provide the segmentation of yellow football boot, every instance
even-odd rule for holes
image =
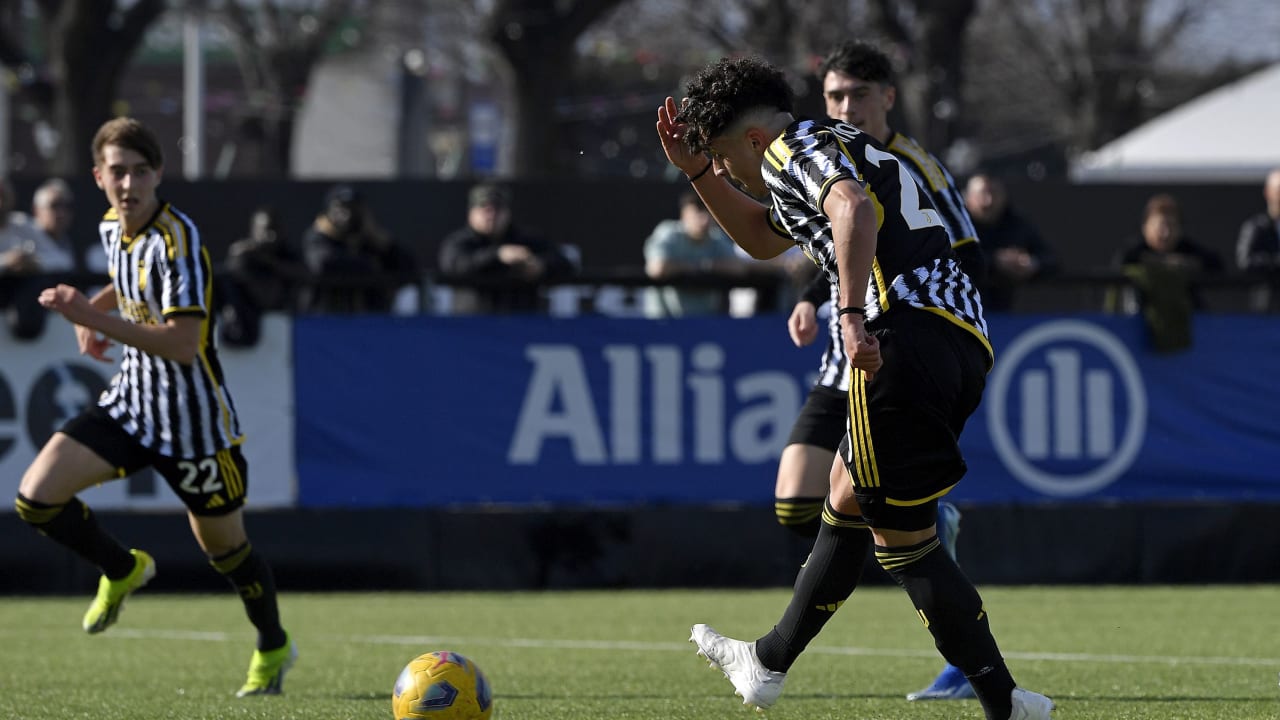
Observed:
[[[83,618],[82,627],[90,634],[100,633],[116,622],[124,600],[129,594],[145,585],[154,577],[156,571],[154,559],[146,552],[134,549],[130,551],[135,558],[135,567],[127,577],[117,580],[110,580],[105,575],[100,578],[97,594]]]
[[[236,693],[237,697],[264,695],[279,695],[282,690],[282,684],[285,674],[296,662],[298,655],[296,644],[287,636],[286,644],[275,650],[266,651],[254,650],[246,681],[242,688]]]

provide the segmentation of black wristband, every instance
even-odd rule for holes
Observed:
[[[865,318],[866,312],[864,308],[860,306],[847,306],[839,309],[837,315],[841,317],[848,314],[855,314]]]
[[[703,169],[693,176],[689,176],[688,180],[691,184],[696,181],[705,175],[713,166],[713,162],[709,160],[707,164]]]

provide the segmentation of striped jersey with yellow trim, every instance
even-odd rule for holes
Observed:
[[[950,237],[952,248],[979,241],[973,222],[963,201],[963,197],[952,176],[941,162],[908,136],[894,132],[886,147],[896,157],[930,199]],[[821,360],[816,384],[843,392],[849,389],[848,359],[844,350],[843,334],[838,316],[832,311],[827,320],[828,343]],[[838,303],[838,286],[828,283],[829,298],[823,297],[820,305],[829,301],[834,308]],[[970,270],[961,259],[962,269]]]
[[[762,166],[764,179],[772,197],[770,224],[778,234],[792,238],[815,261],[833,284],[839,281],[830,222],[821,209],[831,186],[844,179],[858,182],[872,199],[877,215],[877,245],[865,299],[866,319],[869,329],[875,329],[875,320],[894,307],[905,306],[938,313],[975,334],[990,350],[985,319],[977,289],[959,264],[943,222],[928,195],[923,193],[902,161],[868,135],[843,122],[825,123],[806,119],[793,122],[768,146]]]
[[[913,177],[921,188],[929,197],[951,239],[952,248],[979,240],[975,227],[964,203],[963,196],[954,179],[942,163],[909,136],[894,132],[887,144],[888,151],[894,155]]]
[[[213,284],[211,259],[192,220],[172,206],[163,202],[155,215],[135,237],[123,236],[123,225],[112,208],[104,216],[99,226],[120,315],[133,323],[159,325],[168,318],[186,315],[203,318],[199,348],[194,362],[186,365],[126,345],[122,345],[120,369],[97,402],[144,446],[164,456],[179,458],[209,457],[242,441],[242,431],[217,353],[215,320],[211,311]]]

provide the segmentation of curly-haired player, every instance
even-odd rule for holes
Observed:
[[[863,42],[844,42],[827,54],[818,70],[828,117],[850,124],[881,143],[911,175],[930,200],[950,238],[962,269],[976,285],[985,275],[985,260],[961,193],[944,165],[914,140],[890,127],[888,116],[897,98],[891,59],[874,46]],[[812,538],[818,532],[828,481],[828,473],[844,431],[850,378],[839,319],[833,311],[825,318],[826,344],[814,383],[781,454],[775,484],[775,511],[778,522],[801,538]],[[797,301],[787,322],[789,336],[797,347],[811,344],[819,336],[819,308],[837,303],[838,288],[822,273],[816,273]],[[908,694],[907,700],[955,700],[975,698],[971,686],[960,670],[948,664],[928,687]],[[937,534],[944,549],[955,559],[961,513],[952,503],[938,502]]]
[[[787,670],[856,586],[869,551],[906,592],[946,660],[965,672],[989,720],[1045,720],[1054,706],[1048,698],[1016,686],[991,632],[981,596],[939,544],[935,526],[938,501],[958,483],[966,468],[956,439],[978,405],[993,358],[978,293],[960,265],[935,208],[893,154],[852,125],[795,119],[789,86],[780,71],[761,60],[725,59],[703,69],[688,85],[682,107],[670,98],[658,109],[657,130],[668,159],[686,175],[721,225],[753,258],[773,257],[798,243],[838,288],[838,316],[851,372],[848,417],[814,549],[798,576],[790,603],[775,627],[752,643],[721,636],[706,625],[694,625],[691,638],[711,663],[723,671],[747,703],[766,709],[780,697]],[[769,205],[763,205],[733,188],[734,184]]]

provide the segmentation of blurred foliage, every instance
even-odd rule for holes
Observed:
[[[814,70],[827,48],[854,37],[879,42],[895,60],[899,73],[899,105],[892,119],[896,128],[916,136],[961,174],[981,163],[1037,178],[1061,175],[1071,154],[1106,142],[1178,103],[1280,58],[1280,5],[1262,0],[1224,0],[1209,10],[1191,0],[767,0],[169,0],[95,1],[83,0],[0,0],[0,62],[10,71],[10,170],[37,174],[74,171],[85,133],[111,112],[131,112],[155,124],[164,136],[180,133],[181,25],[185,10],[206,9],[207,145],[257,147],[230,167],[233,174],[274,174],[289,171],[293,113],[304,109],[312,72],[336,52],[362,51],[396,59],[371,66],[401,73],[403,87],[399,172],[417,176],[508,175],[663,177],[670,173],[652,134],[653,110],[666,95],[677,95],[688,74],[725,54],[760,54],[789,72],[805,115],[823,112]],[[476,156],[477,139],[491,143],[494,158]],[[341,111],[341,98],[325,98],[325,112]],[[151,12],[144,34],[136,31],[143,9]]]

